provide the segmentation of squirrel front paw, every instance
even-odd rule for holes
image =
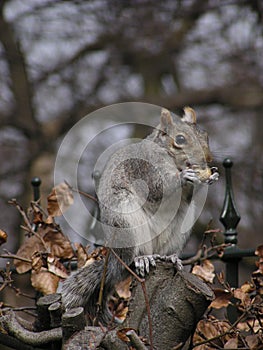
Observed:
[[[210,185],[215,182],[218,181],[219,177],[218,168],[216,167],[212,167],[211,170],[212,174],[210,176],[206,181],[206,183]]]
[[[150,268],[150,266],[156,267],[156,261],[158,260],[160,261],[171,262],[178,271],[183,269],[182,261],[181,260],[176,253],[171,255],[167,256],[166,255],[162,256],[158,254],[148,255],[141,256],[134,258],[134,260],[136,271],[137,274],[142,277],[145,277],[146,274],[149,274]]]
[[[134,258],[134,260],[136,272],[139,276],[144,277],[145,277],[146,274],[149,274],[150,268],[150,266],[156,267],[156,263],[155,261],[161,258],[161,256],[157,254],[153,254],[155,255],[145,255],[137,257]]]
[[[167,256],[161,256],[160,255],[159,260],[173,263],[174,267],[179,271],[183,269],[183,266],[182,261],[175,252],[174,254]]]
[[[194,170],[190,168],[185,168],[187,169],[183,169],[181,173],[181,180],[183,184],[190,182],[196,184],[200,184],[201,182],[201,180],[199,179],[197,171]]]
[[[199,176],[199,172],[198,169],[196,170],[189,168],[185,168],[187,169],[182,170],[181,175],[181,180],[183,184],[187,184],[185,183],[190,182],[197,185],[201,183],[202,181]],[[210,185],[211,184],[217,181],[219,177],[218,168],[216,167],[212,167],[211,170],[211,175],[203,182]]]

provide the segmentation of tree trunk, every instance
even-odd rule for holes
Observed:
[[[186,272],[175,273],[172,265],[167,263],[158,263],[156,269],[151,271],[150,275],[146,279],[146,286],[147,296],[149,301],[152,326],[152,335],[153,345],[155,349],[169,350],[175,346],[181,344],[183,345],[193,333],[197,323],[202,317],[214,296],[212,290],[202,281],[196,276]],[[150,338],[149,326],[149,322],[146,309],[146,304],[142,288],[139,282],[134,280],[132,284],[132,295],[129,307],[129,313],[124,323],[113,330],[104,333],[99,327],[87,327],[82,331],[73,336],[64,346],[64,349],[91,349],[98,347],[95,349],[123,350],[129,347],[123,341],[119,339],[117,332],[126,335],[127,343],[132,344],[135,349],[149,349]],[[138,335],[147,339],[147,346],[142,343],[139,338],[140,345],[133,344],[134,338],[134,334],[130,335],[131,328],[135,330]]]

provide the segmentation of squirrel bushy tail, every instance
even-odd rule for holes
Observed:
[[[128,274],[124,267],[116,258],[111,252],[110,252],[106,270],[105,282],[103,288],[103,298],[101,308],[99,313],[97,316],[97,307],[102,278],[105,267],[105,259],[95,261],[90,265],[83,267],[73,274],[63,282],[62,291],[61,290],[63,304],[67,309],[82,306],[84,307],[86,313],[92,322],[95,318],[103,324],[108,324],[112,319],[113,315],[109,312],[107,304],[107,296],[109,296],[118,282],[124,279]]]

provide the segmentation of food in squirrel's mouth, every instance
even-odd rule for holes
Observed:
[[[192,168],[194,170],[195,170],[197,175],[199,179],[203,182],[209,179],[212,174],[212,171],[210,167],[206,167],[205,169],[202,169],[198,166],[193,165]]]

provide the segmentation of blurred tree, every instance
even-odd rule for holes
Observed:
[[[262,1],[258,0],[204,0],[167,0],[159,2],[151,0],[136,1],[96,0],[92,1],[6,0],[0,3],[0,155],[1,164],[0,173],[1,210],[0,227],[10,233],[17,231],[19,220],[13,208],[7,207],[7,200],[14,196],[24,204],[28,202],[30,193],[28,185],[33,174],[42,177],[43,183],[50,189],[55,156],[60,138],[81,118],[90,112],[107,104],[128,101],[143,101],[166,107],[174,111],[186,105],[194,106],[203,116],[200,121],[209,130],[219,161],[226,155],[232,155],[237,164],[234,185],[239,186],[237,199],[243,220],[241,223],[248,237],[262,225],[262,141],[263,73]],[[220,183],[210,199],[209,211],[205,214],[206,218],[219,215],[223,197],[223,187]],[[248,239],[242,238],[243,245],[252,244]],[[9,240],[13,250],[16,243]]]

